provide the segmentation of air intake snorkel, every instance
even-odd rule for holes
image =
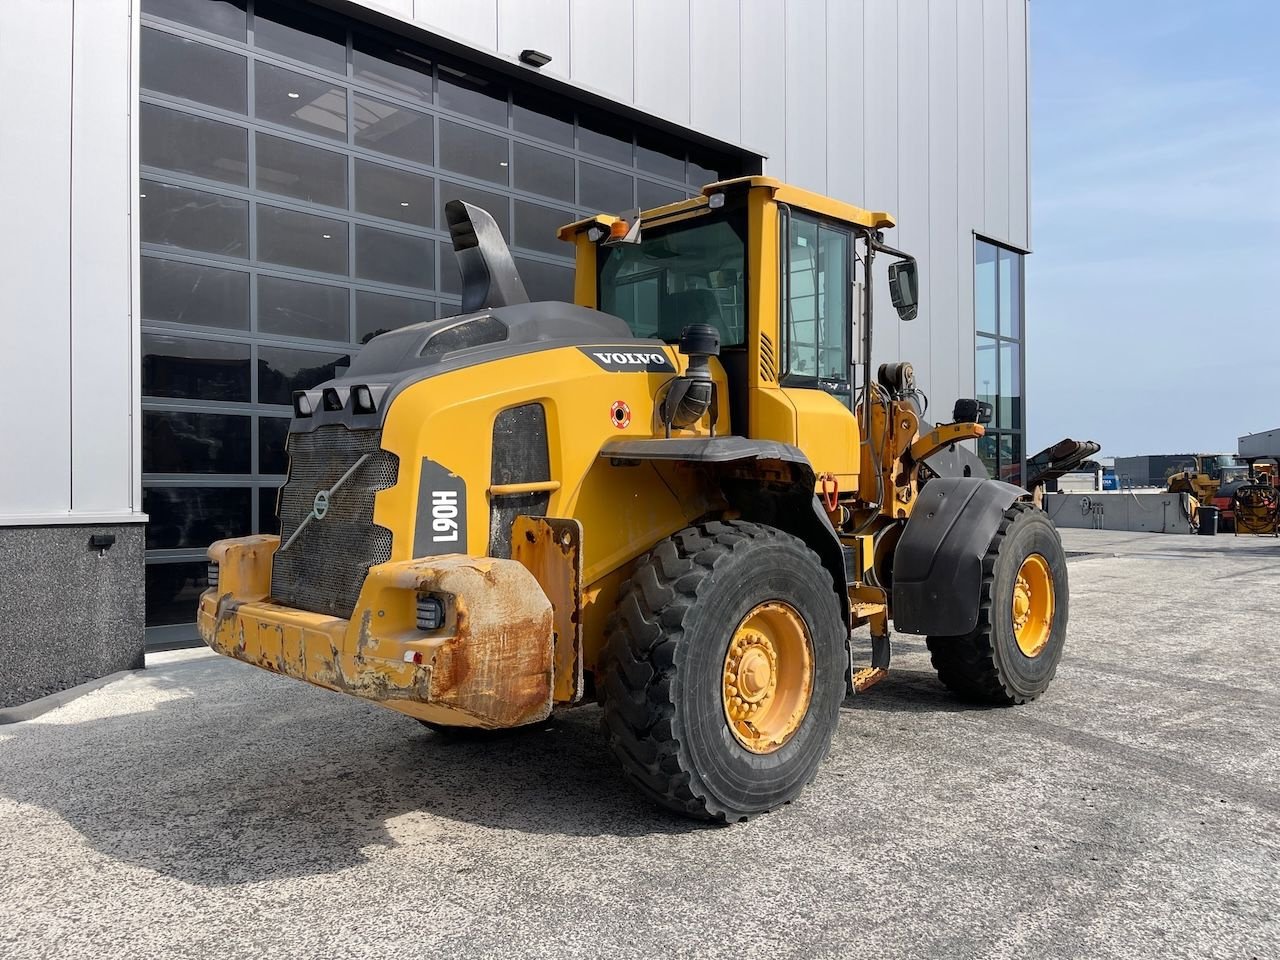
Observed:
[[[660,407],[660,414],[668,438],[673,427],[680,429],[691,427],[711,410],[711,435],[715,436],[715,422],[717,417],[715,384],[709,366],[709,357],[720,355],[720,331],[708,324],[690,324],[682,329],[679,341],[679,351],[690,359],[684,375],[675,378],[671,381]]]
[[[528,303],[529,299],[510,252],[494,219],[483,209],[458,199],[446,202],[444,211],[462,278],[462,313],[472,313],[489,308]]]

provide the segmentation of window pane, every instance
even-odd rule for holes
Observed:
[[[287,461],[286,444],[290,422],[289,418],[269,417],[259,417],[259,475],[284,475],[287,471]]]
[[[545,207],[519,200],[515,200],[515,226],[514,241],[516,245],[538,251],[566,257],[573,255],[573,246],[558,239],[557,232],[560,227],[575,221],[577,217],[570,211]]]
[[[650,209],[686,199],[687,195],[684,191],[663,185],[643,180],[637,180],[638,194],[638,204],[643,209]]]
[[[976,342],[975,388],[978,400],[991,404],[995,408],[998,392],[997,358],[998,352],[997,340],[979,336]]]
[[[141,86],[146,89],[244,114],[247,106],[247,70],[245,57],[150,28],[143,28],[141,32],[140,67]]]
[[[200,595],[207,586],[207,561],[175,563],[148,563],[145,568],[145,625],[149,627],[189,623],[194,623]]]
[[[205,487],[145,486],[143,492],[143,511],[149,515],[145,536],[146,549],[202,548],[219,539],[244,535],[251,527],[251,490],[246,487]]]
[[[637,167],[645,172],[681,182],[685,180],[684,150],[673,143],[641,139],[637,148]]]
[[[515,256],[516,266],[531,301],[560,301],[573,302],[573,268],[566,266],[559,266]]]
[[[348,273],[348,225],[344,222],[284,209],[261,205],[257,207],[258,255],[260,260],[324,272],[344,275]]]
[[[387,45],[358,33],[353,37],[353,65],[355,78],[366,83],[380,86],[400,95],[428,102],[432,101],[432,63],[408,45]]]
[[[426,227],[434,227],[434,182],[432,178],[356,158],[355,165],[355,209],[363,213]]]
[[[259,190],[291,197],[308,202],[343,208],[347,207],[347,161],[343,154],[262,133],[256,133],[255,183]]]
[[[469,176],[502,184],[508,183],[508,142],[506,138],[490,134],[463,125],[440,120],[440,164],[442,168],[465,174]]]
[[[246,37],[246,0],[142,0],[143,13],[175,21],[235,40],[244,41]]]
[[[439,104],[446,109],[501,127],[507,127],[507,91],[505,85],[449,66],[441,65],[439,69]]]
[[[355,144],[360,147],[424,164],[434,164],[434,146],[433,121],[431,116],[375,98],[355,93],[353,101],[353,124],[355,131]]]
[[[284,125],[315,134],[345,141],[347,134],[345,88],[259,61],[255,63],[255,114],[259,119]]]
[[[251,421],[248,416],[147,410],[143,412],[143,473],[213,473],[246,474],[251,472]]]
[[[818,302],[820,321],[819,375],[823,380],[843,383],[849,380],[850,374],[848,344],[851,284],[849,274],[850,257],[848,233],[819,224],[818,233],[819,295]]]
[[[238,185],[247,185],[247,131],[243,128],[147,103],[141,103],[139,117],[140,160],[145,165]]]
[[[427,289],[434,288],[434,243],[430,239],[410,236],[369,227],[356,225],[356,276],[364,279]]]
[[[717,166],[716,159],[709,156],[693,153],[690,158],[687,170],[687,181],[690,185],[699,188],[722,179],[722,175]]]
[[[975,322],[976,330],[980,332],[993,333],[997,331],[996,263],[996,249],[993,245],[977,240],[974,288]]]
[[[279,534],[278,506],[279,487],[260,487],[259,492],[259,516],[258,533],[273,534]]]
[[[363,344],[379,334],[413,324],[435,319],[436,311],[434,302],[363,291],[357,291],[356,296],[356,341]]]
[[[745,333],[745,216],[719,215],[712,218],[702,217],[645,231],[639,243],[600,248],[600,310],[623,318],[638,337],[654,337],[674,343],[688,324],[708,323],[720,330],[722,346],[742,345]]]
[[[999,326],[1001,335],[1016,338],[1021,336],[1021,272],[1022,256],[1006,249],[1000,248],[998,253],[999,265]]]
[[[250,348],[248,344],[186,338],[145,332],[142,337],[142,392],[144,396],[248,402],[250,398]]]
[[[1022,486],[1022,443],[1020,434],[999,434],[998,439],[1000,454],[1000,473],[998,478],[1018,486]]]
[[[533,193],[566,201],[570,203],[574,202],[574,168],[572,158],[516,142],[514,146],[514,184],[516,188]]]
[[[628,175],[584,162],[579,162],[579,205],[596,212],[617,213],[634,207],[633,190],[633,178]]]
[[[1005,428],[1020,429],[1022,425],[1021,418],[1022,409],[1020,375],[1020,344],[1003,342],[999,346],[1000,376],[999,401],[996,414],[997,427]]]
[[[336,24],[269,0],[256,0],[254,11],[254,45],[273,52],[341,74],[345,74],[346,48],[345,29]]]
[[[453,199],[462,200],[482,208],[492,216],[506,239],[511,237],[508,197],[502,195],[441,180],[440,185],[440,206],[439,221],[443,223],[447,222],[443,212],[444,204]],[[451,251],[447,257],[453,260]]]
[[[984,465],[990,478],[999,478],[1000,474],[998,453],[1000,436],[989,432],[977,440],[977,454]]]
[[[166,245],[235,257],[246,257],[248,253],[248,201],[143,179],[141,183],[140,196],[141,242]]]
[[[348,355],[338,356],[332,354],[262,345],[258,350],[258,403],[290,405],[294,391],[309,389],[336,376],[338,366],[349,367],[350,359]]]
[[[258,279],[258,328],[261,332],[346,342],[349,338],[349,294],[346,288],[289,279],[260,275]]]
[[[819,376],[819,302],[820,290],[818,250],[818,227],[816,222],[795,214],[792,218],[789,266],[789,284],[790,304],[785,346],[785,358],[784,371],[791,377],[813,380]]]
[[[144,256],[141,261],[141,315],[144,320],[175,322],[247,330],[249,326],[249,275],[243,272]]]
[[[629,166],[633,165],[633,149],[630,130],[623,124],[601,117],[588,117],[580,118],[578,134],[580,150],[601,158],[615,161]]]
[[[531,92],[515,92],[513,110],[514,129],[528,135],[569,147],[574,146],[573,111]]]

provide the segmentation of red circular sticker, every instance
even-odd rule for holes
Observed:
[[[613,403],[611,409],[611,419],[615,427],[619,429],[623,429],[629,426],[631,419],[631,412],[628,404],[624,401],[618,400]]]

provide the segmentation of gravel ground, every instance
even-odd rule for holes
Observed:
[[[955,702],[936,682],[920,639],[900,637],[890,679],[844,706],[835,744],[815,783],[796,803],[744,825],[709,829],[659,813],[625,787],[603,747],[595,707],[573,710],[548,729],[487,743],[452,741],[390,712],[195,650],[152,657],[149,668],[34,720],[0,729],[0,957],[123,957],[406,956],[759,957],[1275,957],[1280,955],[1280,785],[1276,731],[1280,726],[1280,541],[1065,531],[1072,562],[1071,628],[1066,655],[1049,695],[1021,709],[982,709]]]

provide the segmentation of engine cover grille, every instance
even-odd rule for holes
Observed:
[[[292,433],[289,438],[289,474],[280,496],[281,549],[274,556],[271,591],[276,603],[350,619],[369,568],[390,559],[392,531],[373,523],[375,494],[396,484],[399,458],[380,449],[380,430],[352,430],[340,425],[324,425],[308,433]],[[317,493],[330,490],[322,516],[307,520],[317,508]],[[344,475],[366,454],[367,458],[344,480]]]

